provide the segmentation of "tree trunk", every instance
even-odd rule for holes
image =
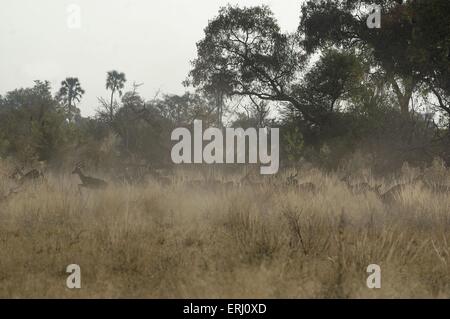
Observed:
[[[113,100],[114,90],[112,90],[110,102],[110,107],[109,111],[110,115],[110,120],[112,123],[113,119],[113,115],[114,117],[113,110]]]
[[[69,98],[68,105],[68,115],[69,123],[73,122],[72,121],[72,102],[71,98]]]
[[[403,93],[400,88],[395,79],[391,79],[391,83],[394,89],[395,95],[396,93],[398,103],[399,103],[400,110],[403,115],[408,115],[409,113],[409,105],[413,92],[415,84],[414,84],[412,78],[407,78],[409,79],[403,79],[403,82],[405,89]]]
[[[409,103],[411,99],[412,95],[412,93],[413,92],[405,93],[405,94],[399,98],[400,109],[402,114],[405,115],[409,114]]]
[[[216,101],[217,105],[218,117],[218,127],[221,128],[222,128],[223,106],[223,94],[221,93],[217,93]]]

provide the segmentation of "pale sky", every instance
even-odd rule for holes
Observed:
[[[159,89],[164,93],[182,94],[185,90],[181,83],[186,77],[190,69],[190,61],[196,57],[196,44],[203,36],[203,30],[207,24],[217,13],[220,7],[228,3],[249,6],[261,4],[269,5],[283,30],[292,32],[298,27],[301,4],[301,0],[235,0],[37,0],[1,0],[0,13],[0,95],[16,88],[33,86],[33,80],[49,80],[52,84],[53,92],[57,90],[61,81],[68,76],[79,78],[82,86],[87,92],[79,106],[84,116],[94,115],[98,105],[97,96],[108,96],[105,87],[106,72],[115,69],[125,73],[128,81],[125,89],[131,89],[133,81],[145,84],[138,90],[145,99],[151,99]],[[68,28],[69,14],[68,7],[72,4],[77,4],[81,10],[81,28]]]

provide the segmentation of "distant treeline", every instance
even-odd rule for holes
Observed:
[[[121,163],[151,163],[155,166],[170,166],[171,131],[178,126],[191,127],[194,119],[202,120],[205,126],[264,127],[280,127],[281,162],[285,165],[296,165],[304,160],[329,169],[337,168],[344,162],[356,157],[379,172],[399,168],[405,161],[415,165],[427,164],[437,157],[450,164],[450,0],[330,0],[322,1],[310,0],[303,3],[298,30],[292,33],[283,33],[268,6],[246,7],[226,6],[206,25],[204,37],[197,44],[198,53],[185,83],[188,92],[183,95],[159,95],[147,101],[138,93],[139,85],[133,85],[131,90],[125,92],[126,74],[115,71],[108,72],[105,84],[111,95],[99,99],[96,117],[82,118],[77,105],[85,92],[78,78],[69,77],[62,82],[58,92],[54,95],[48,81],[36,81],[34,87],[17,89],[0,96],[0,156],[12,158],[24,165],[43,160],[55,167],[82,160],[97,168],[113,167]],[[381,29],[369,29],[366,23],[372,3],[382,6]]]

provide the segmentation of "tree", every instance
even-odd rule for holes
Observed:
[[[256,127],[261,128],[265,127],[267,123],[267,118],[269,114],[270,110],[269,102],[265,101],[257,101],[251,97],[249,98],[251,102],[248,108],[244,106],[244,108],[248,114],[247,115],[248,118],[252,118],[254,119],[256,123]]]
[[[313,114],[320,127],[330,129],[326,126],[334,125],[328,120],[341,110],[341,100],[347,108],[350,104],[350,99],[357,94],[357,90],[363,85],[367,68],[363,61],[351,51],[325,50],[318,58],[317,62],[307,71],[300,82],[292,85],[293,91],[298,102],[312,114]],[[296,109],[293,109],[295,115]]]
[[[414,38],[420,41],[421,46],[419,51],[414,60],[420,68],[419,70],[423,85],[437,100],[437,107],[446,113],[448,126],[450,129],[450,2],[443,0],[425,1],[415,1],[410,4],[414,13],[414,23],[415,29]]]
[[[134,90],[125,93],[122,98],[122,106],[118,109],[114,119],[113,127],[115,132],[120,136],[120,146],[119,150],[122,157],[126,162],[135,163],[140,160],[159,165],[169,161],[170,149],[170,136],[172,129],[172,123],[161,115],[157,106],[159,100],[155,98],[154,100],[145,102],[143,98]]]
[[[73,121],[76,114],[79,115],[79,111],[76,107],[76,103],[80,101],[82,97],[85,92],[81,87],[79,80],[75,77],[69,77],[61,82],[61,87],[57,94],[57,99],[61,101],[66,109],[67,117],[70,123]]]
[[[298,78],[299,72],[305,67],[305,58],[299,46],[299,42],[295,34],[282,34],[280,29],[270,9],[266,6],[260,6],[248,8],[229,6],[220,9],[218,16],[209,22],[205,30],[205,37],[197,45],[197,57],[193,62],[193,67],[190,73],[190,83],[214,96],[218,94],[231,97],[236,96],[245,96],[268,101],[281,101],[291,103],[301,112],[302,116],[311,121],[315,120],[309,110],[297,100],[292,89],[292,82]]]
[[[114,96],[115,92],[119,92],[119,96],[122,96],[122,90],[124,87],[126,80],[125,74],[124,73],[120,73],[114,70],[107,73],[106,88],[107,89],[111,90],[111,93],[110,102],[108,106],[109,120],[111,121],[113,120],[116,107],[114,105]]]
[[[58,107],[58,101],[52,96],[49,82],[35,81],[35,85],[30,88],[25,88],[17,89],[6,94],[5,98],[0,101],[0,136],[2,137],[3,155],[13,155],[19,160],[25,163],[31,163],[36,160],[45,161],[60,159],[70,145],[74,140],[74,132],[71,126],[69,126],[65,120],[65,116]]]
[[[387,85],[395,94],[399,108],[404,115],[409,114],[411,97],[424,86],[436,92],[443,92],[443,86],[449,85],[447,79],[449,74],[450,12],[450,2],[446,0],[413,0],[401,2],[390,0],[339,0],[314,1],[310,0],[302,6],[302,16],[299,31],[303,36],[303,44],[306,50],[311,54],[316,51],[331,46],[347,49],[355,49],[366,57],[366,61],[370,62],[372,71],[382,75]],[[370,12],[366,9],[373,3],[382,6],[382,20],[380,29],[371,29],[367,28],[366,22]],[[447,113],[450,109],[441,108]]]
[[[184,95],[165,95],[160,99],[153,101],[153,105],[160,115],[161,117],[170,121],[174,127],[185,126],[191,126],[194,120],[202,120],[205,126],[207,125],[211,125],[215,122],[217,109],[214,109],[214,99],[206,97],[203,95],[195,93],[186,92]]]

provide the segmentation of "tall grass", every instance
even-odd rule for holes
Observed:
[[[0,297],[89,298],[98,297],[185,298],[377,298],[405,297],[450,298],[450,199],[448,195],[433,194],[417,185],[407,188],[393,205],[386,206],[373,193],[353,195],[337,175],[311,171],[302,175],[302,179],[321,186],[317,194],[297,192],[294,188],[282,189],[272,184],[257,189],[245,186],[230,190],[192,189],[179,182],[166,189],[151,181],[146,186],[112,185],[104,190],[78,192],[76,176],[49,176],[44,182],[25,185],[18,193],[0,203]],[[369,264],[380,264],[382,271],[382,288],[371,290],[366,287],[366,269]],[[69,263],[81,266],[82,289],[66,289],[66,267]],[[396,182],[369,177],[370,182],[382,184],[384,191]],[[410,177],[404,172],[397,180],[406,180]]]

